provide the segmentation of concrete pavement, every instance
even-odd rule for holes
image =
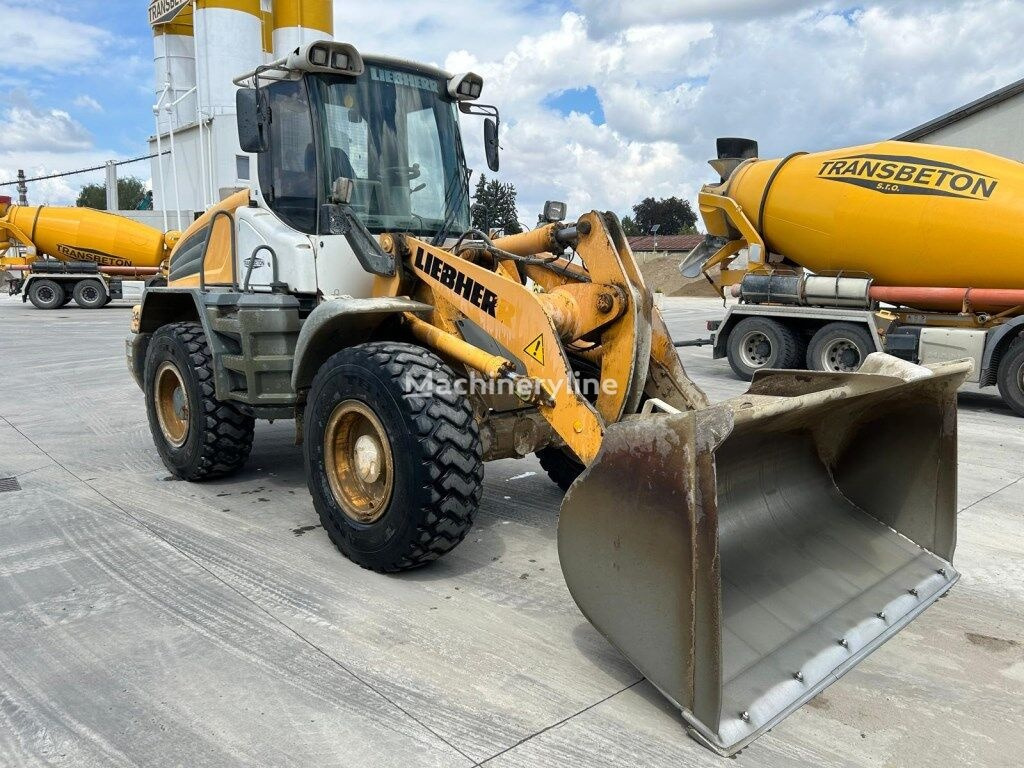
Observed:
[[[435,766],[719,766],[723,761],[687,738],[678,714],[581,616],[562,582],[554,546],[559,493],[533,459],[489,463],[482,510],[468,539],[451,555],[428,568],[391,578],[363,571],[340,556],[324,534],[308,497],[290,423],[258,424],[255,450],[245,470],[228,480],[192,485],[171,480],[152,446],[141,395],[123,365],[123,342],[130,316],[125,306],[90,312],[71,307],[46,314],[5,296],[0,299],[0,478],[15,477],[22,490],[0,493],[0,766],[256,765]],[[1024,690],[1024,425],[993,394],[961,394],[959,586],[835,685],[742,753],[739,760],[755,766],[1016,765],[1024,747],[1020,723]],[[683,350],[686,369],[715,400],[744,391],[727,366],[702,348]],[[706,335],[703,321],[723,314],[713,300],[670,299],[665,313],[677,339]]]

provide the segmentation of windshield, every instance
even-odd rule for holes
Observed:
[[[321,178],[325,197],[336,178],[353,180],[351,207],[371,232],[406,231],[421,235],[433,235],[444,229],[461,232],[470,226],[456,105],[441,96],[446,93],[446,81],[417,72],[368,64],[363,75],[356,79],[334,76],[313,77],[324,148],[321,161],[328,172]]]

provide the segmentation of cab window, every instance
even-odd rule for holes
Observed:
[[[269,161],[259,163],[261,189],[269,207],[287,224],[297,230],[309,234],[315,234],[317,225],[318,185],[316,169],[316,150],[306,85],[302,80],[272,83],[267,89],[271,113]]]

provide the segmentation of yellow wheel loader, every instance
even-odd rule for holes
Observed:
[[[219,477],[244,465],[252,445],[254,419],[294,418],[303,448],[309,492],[329,537],[348,558],[365,567],[387,573],[422,566],[452,550],[466,536],[480,503],[484,461],[535,454],[567,492],[559,515],[558,547],[566,584],[587,618],[681,710],[691,736],[722,754],[734,753],[834,681],[946,592],[959,577],[951,564],[955,541],[956,437],[955,392],[968,366],[929,369],[877,354],[860,374],[760,372],[744,396],[713,406],[686,375],[615,215],[595,211],[566,223],[564,206],[549,204],[544,225],[524,234],[498,237],[470,228],[468,175],[460,139],[458,113],[484,115],[488,164],[497,170],[497,109],[477,103],[483,80],[325,42],[312,44],[237,81],[240,149],[258,154],[259,188],[236,193],[206,212],[183,236],[171,254],[167,287],[149,289],[134,313],[128,364],[144,393],[155,445],[169,470],[188,481]]]

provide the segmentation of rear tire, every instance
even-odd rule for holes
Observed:
[[[78,306],[84,309],[98,309],[104,307],[108,302],[109,298],[102,284],[97,280],[88,279],[80,281],[75,285],[73,295],[75,301]]]
[[[362,567],[381,572],[395,572],[421,566],[449,552],[463,540],[472,525],[482,493],[483,468],[480,432],[467,399],[457,390],[455,373],[438,357],[426,349],[407,343],[384,342],[363,344],[340,351],[327,360],[313,380],[306,409],[304,451],[308,487],[321,520],[332,541],[344,555]]]
[[[1012,343],[1001,359],[997,374],[998,389],[1004,401],[1018,415],[1024,417],[1024,335]]]
[[[827,324],[817,331],[812,338],[807,351],[807,366],[810,370],[847,373],[859,370],[867,355],[877,351],[873,337],[863,328],[850,323],[836,322]]]
[[[164,465],[177,477],[191,482],[229,475],[244,465],[251,451],[254,434],[254,419],[234,404],[217,400],[215,396],[213,358],[202,326],[195,322],[182,322],[163,326],[154,333],[147,350],[144,374],[144,389],[151,433]]]
[[[799,335],[792,329],[779,321],[758,317],[749,317],[740,321],[730,332],[727,347],[727,357],[734,372],[741,380],[750,381],[756,371],[764,369],[785,369],[802,368],[803,364],[801,353],[802,347]]]
[[[37,309],[46,310],[56,309],[64,305],[66,297],[65,289],[60,283],[47,279],[33,281],[29,288],[28,297],[31,302]]]

